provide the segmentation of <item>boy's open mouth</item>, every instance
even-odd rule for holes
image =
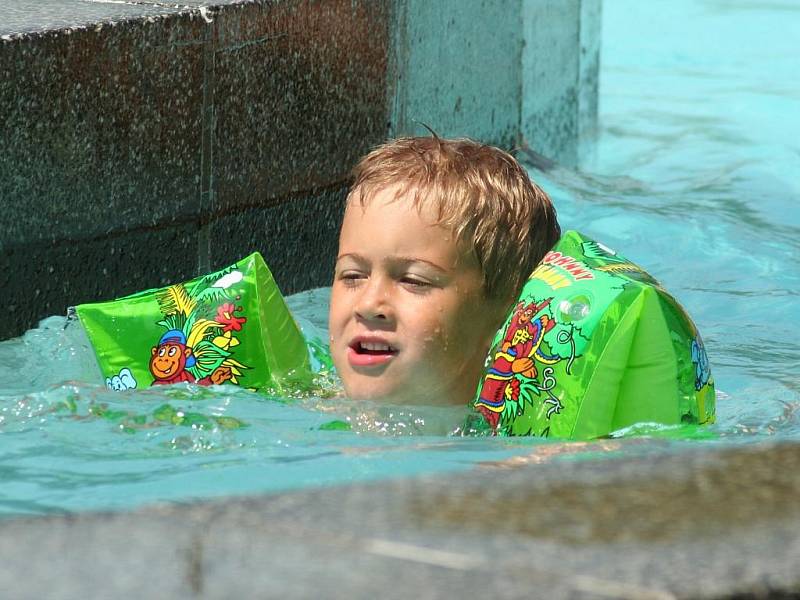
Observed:
[[[360,354],[379,354],[396,353],[396,350],[386,343],[356,341],[353,345],[355,351]]]
[[[377,340],[355,339],[350,344],[348,348],[348,359],[352,366],[376,366],[384,364],[392,359],[398,352],[396,348],[386,342]]]

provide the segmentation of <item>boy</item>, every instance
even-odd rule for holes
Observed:
[[[329,322],[331,354],[348,396],[353,399],[373,399],[394,404],[466,404],[475,393],[490,343],[529,274],[560,236],[555,210],[548,196],[530,180],[524,169],[507,152],[466,139],[446,140],[434,137],[391,140],[365,156],[354,169],[354,184],[347,199],[332,290]]]

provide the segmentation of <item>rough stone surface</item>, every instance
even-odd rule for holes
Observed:
[[[716,449],[689,447],[620,458],[603,457],[609,441],[582,447],[584,460],[563,460],[558,453],[572,451],[572,445],[536,447],[529,456],[480,465],[466,474],[333,488],[189,506],[153,507],[126,514],[99,514],[12,520],[0,523],[0,581],[5,593],[16,598],[57,598],[157,596],[181,598],[278,597],[435,598],[444,597],[651,598],[796,597],[800,588],[800,444],[785,444]]]
[[[580,26],[580,40],[578,102],[578,156],[579,162],[587,155],[591,155],[593,143],[597,135],[598,112],[598,95],[601,49],[602,0],[581,0]]]
[[[386,2],[315,2],[295,0],[278,3],[246,2],[208,10],[205,15],[180,8],[154,19],[145,5],[138,19],[81,28],[83,16],[68,24],[75,29],[46,31],[0,40],[0,109],[8,135],[0,136],[0,193],[5,209],[0,217],[0,252],[6,265],[0,283],[11,290],[15,318],[0,325],[0,338],[20,333],[44,316],[66,312],[66,305],[118,296],[191,277],[210,268],[224,266],[257,249],[267,256],[278,282],[288,292],[329,283],[346,177],[357,157],[386,137],[386,66],[389,14]],[[122,243],[126,258],[107,250]],[[97,18],[120,16],[98,8]]]
[[[345,185],[349,171],[360,156],[387,134],[385,102],[386,61],[388,50],[388,7],[381,2],[282,2],[273,6],[256,4],[231,7],[217,17],[217,40],[213,66],[214,150],[212,169],[215,188],[213,211],[221,213],[236,207],[279,203],[283,197],[334,184]]]
[[[577,55],[598,56],[599,0],[570,0],[562,11],[559,2],[383,0],[256,0],[96,2],[85,0],[9,0],[0,27],[0,202],[0,259],[4,266],[0,281],[17,310],[0,324],[0,339],[21,333],[42,317],[65,312],[67,305],[110,298],[186,279],[260,249],[286,293],[329,283],[348,172],[360,155],[389,136],[423,132],[417,120],[447,136],[466,135],[505,147],[525,144],[553,159],[569,162],[577,155],[578,137],[591,126],[597,63]],[[535,77],[525,73],[533,64],[537,69]]]
[[[109,289],[117,290],[122,294],[170,284],[177,278],[190,278],[196,270],[196,226],[179,224],[171,227],[162,227],[151,230],[139,230],[82,240],[80,244],[65,240],[15,246],[3,252],[3,268],[0,274],[0,284],[9,296],[7,308],[10,314],[21,315],[30,319],[56,314],[65,314],[64,298],[72,305],[94,301],[108,293]]]
[[[271,271],[280,274],[277,282],[281,291],[284,295],[323,285],[330,285],[338,247],[338,231],[341,223],[347,187],[335,186],[327,190],[313,190],[267,208],[256,207],[239,209],[215,220],[208,225],[208,236],[212,259],[206,270],[220,269],[259,248]],[[320,278],[320,272],[329,275],[325,278]]]
[[[522,19],[526,43],[522,56],[522,85],[521,132],[526,144],[544,156],[570,164],[577,163],[577,147],[569,141],[576,140],[578,135],[578,109],[580,61],[578,52],[572,51],[580,45],[580,19],[582,0],[544,0],[540,2],[523,2],[524,19]],[[555,81],[564,85],[554,85]]]
[[[213,189],[208,201],[203,234],[208,241],[208,265],[212,268],[225,266],[256,249],[261,251],[285,294],[330,283],[346,186],[351,166],[387,133],[385,101],[389,16],[386,4],[373,2],[286,3],[274,5],[235,6],[218,16],[218,37],[213,66],[213,158],[211,166]]]
[[[428,135],[422,123],[432,127],[441,137],[459,137],[466,136],[489,141],[506,148],[513,148],[518,141],[521,98],[521,77],[520,58],[523,46],[521,5],[519,0],[498,0],[491,2],[465,2],[461,0],[405,0],[397,3],[395,28],[398,72],[405,75],[396,82],[394,103],[393,134]]]
[[[101,2],[86,0],[4,0],[2,6],[2,19],[0,19],[0,36],[5,36],[80,27],[92,24],[117,21],[128,18],[153,16],[167,14],[175,11],[160,5],[164,3],[154,2],[143,3]]]
[[[203,124],[203,46],[207,26],[201,19],[187,20],[171,17],[94,30],[77,30],[70,35],[44,34],[34,42],[24,37],[0,45],[0,108],[7,134],[0,137],[0,191],[6,209],[0,218],[1,248],[19,243],[79,241],[130,229],[144,229],[186,222],[197,216],[201,176],[201,141]]]
[[[520,127],[523,144],[539,154],[565,164],[576,165],[588,151],[595,137],[598,112],[598,83],[601,31],[601,0],[544,0],[539,2],[523,2],[523,36],[526,42],[522,54],[522,97]]]

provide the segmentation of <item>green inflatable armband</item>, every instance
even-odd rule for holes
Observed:
[[[283,389],[287,386],[309,385],[312,377],[306,344],[283,299],[273,277],[260,254],[254,253],[226,269],[179,284],[146,291],[112,301],[79,305],[76,312],[89,337],[108,388],[118,390],[147,388],[152,385],[191,382],[203,385],[230,383],[250,389]]]
[[[646,272],[616,252],[573,231],[568,230],[531,275],[508,319],[495,336],[474,404],[494,431],[508,435],[530,435],[577,439],[596,438],[639,422],[669,424],[714,422],[715,409],[714,385],[702,339],[684,309]]]

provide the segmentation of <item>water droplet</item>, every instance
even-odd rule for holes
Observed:
[[[562,301],[559,305],[559,310],[561,314],[561,321],[567,323],[583,319],[589,314],[591,304],[588,297],[581,295]]]

